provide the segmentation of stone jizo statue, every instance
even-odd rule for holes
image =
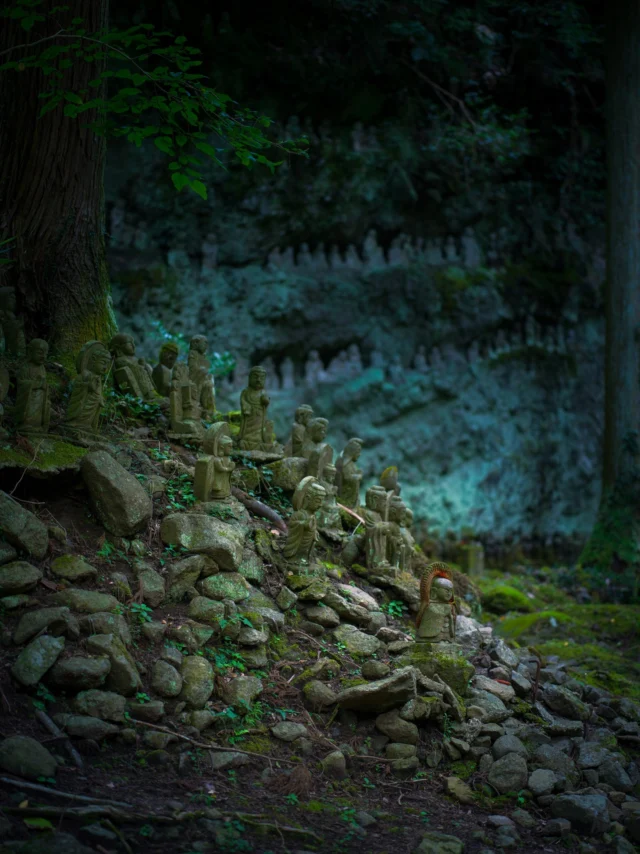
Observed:
[[[207,430],[203,444],[203,449],[206,455],[197,460],[195,469],[194,492],[198,500],[205,502],[212,500],[223,500],[229,498],[231,494],[231,474],[235,468],[235,464],[230,456],[233,449],[233,443],[227,422],[218,422]]]
[[[28,343],[26,361],[19,367],[17,375],[17,389],[14,416],[18,431],[25,434],[44,434],[48,432],[51,411],[45,365],[49,347],[47,342],[41,339],[34,339]]]
[[[289,456],[296,457],[302,457],[305,445],[306,437],[306,430],[309,423],[313,417],[313,410],[311,406],[303,404],[296,409],[290,441],[287,450]]]
[[[201,409],[202,418],[210,423],[215,418],[215,397],[213,379],[210,373],[211,364],[207,356],[208,342],[207,338],[202,335],[192,336],[188,357],[189,377],[196,387],[197,399]]]
[[[273,432],[273,423],[267,419],[267,412],[270,402],[270,397],[265,393],[266,372],[261,366],[255,366],[249,371],[248,385],[241,393],[240,401],[241,421],[240,432],[238,438],[238,446],[241,450],[254,451],[268,451],[274,449]]]
[[[438,562],[425,567],[422,575],[420,589],[420,608],[416,619],[417,635],[417,641],[434,643],[455,641],[456,609],[451,569],[446,564]]]
[[[172,372],[179,355],[179,347],[173,342],[165,342],[162,346],[159,353],[159,361],[152,371],[152,379],[157,393],[164,397],[169,398],[171,391]]]
[[[152,400],[157,397],[151,376],[151,372],[144,359],[136,359],[135,354],[136,349],[133,337],[127,334],[119,333],[110,340],[109,348],[114,359],[114,382],[117,389],[124,394],[130,394],[137,398],[145,400]]]
[[[318,522],[316,514],[321,508],[326,496],[326,492],[323,486],[313,477],[307,476],[298,484],[292,500],[294,511],[288,522],[288,534],[283,553],[285,558],[289,561],[304,565],[310,563],[312,551],[316,543]]]
[[[324,374],[324,365],[317,350],[312,350],[310,354],[305,366],[305,381],[307,386],[314,388],[317,386]]]
[[[318,453],[322,450],[327,435],[329,422],[324,418],[317,417],[310,420],[306,426],[305,437],[302,453],[302,455],[309,460],[313,452]]]
[[[201,411],[196,383],[191,380],[188,366],[183,362],[177,362],[173,368],[170,395],[170,420],[172,436],[176,438],[198,438],[202,436],[203,429],[201,421]]]
[[[105,345],[98,341],[89,341],[81,349],[76,361],[76,367],[78,375],[72,384],[65,420],[65,426],[69,429],[80,434],[97,434],[101,412],[104,405],[103,390],[103,381],[111,366],[111,354]]]
[[[10,287],[2,287],[0,291],[0,322],[4,339],[4,350],[10,356],[23,356],[26,349],[26,343],[23,320],[16,315],[17,305],[15,290]]]
[[[282,390],[290,390],[295,388],[295,367],[293,361],[290,357],[286,357],[281,364]]]
[[[393,493],[386,490],[382,486],[376,485],[369,488],[366,493],[365,526],[365,551],[367,568],[371,570],[381,570],[388,571],[391,567],[388,557],[388,537],[393,534],[393,529],[389,522],[389,506]]]
[[[361,455],[363,443],[360,438],[351,438],[345,447],[336,464],[337,471],[336,482],[338,490],[338,502],[344,506],[354,510],[360,503],[360,486],[362,479],[362,470],[357,467],[357,462]]]
[[[330,463],[324,466],[322,483],[326,496],[318,513],[319,524],[320,528],[342,531],[342,526],[339,508],[336,501],[337,487],[335,484],[336,476],[336,467]]]

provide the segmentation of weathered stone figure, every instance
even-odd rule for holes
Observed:
[[[197,394],[197,386],[190,378],[188,366],[183,362],[177,362],[173,368],[170,395],[170,420],[172,435],[177,438],[185,437],[193,437],[198,438],[202,436],[203,429],[201,421],[201,410]]]
[[[367,490],[366,497],[365,524],[365,543],[366,565],[371,570],[389,570],[390,564],[387,556],[388,548],[388,537],[391,531],[388,519],[390,501],[393,493],[386,490],[381,486],[374,485]]]
[[[327,445],[325,441],[327,435],[329,423],[327,419],[318,417],[310,420],[307,425],[305,432],[305,439],[302,451],[302,456],[309,460],[311,465],[311,461],[312,455],[314,460],[313,465],[317,470],[318,466],[318,461],[322,452]]]
[[[418,349],[414,358],[414,368],[416,372],[423,373],[428,373],[428,365],[426,355],[426,349],[424,345],[420,345]]]
[[[282,380],[282,390],[290,390],[295,388],[295,369],[293,361],[290,357],[286,357],[281,364],[280,368]]]
[[[242,450],[258,450],[267,451],[273,449],[273,423],[267,420],[267,411],[271,400],[264,390],[266,379],[266,372],[261,366],[255,366],[249,371],[248,386],[242,391],[240,399],[241,423],[240,432],[238,438],[238,447]]]
[[[312,388],[315,388],[321,380],[324,374],[324,366],[317,350],[312,350],[310,354],[305,366],[305,381],[308,386]]]
[[[26,349],[26,343],[23,320],[16,315],[17,304],[15,290],[10,287],[2,287],[0,291],[0,322],[4,339],[4,348],[6,353],[11,356],[20,356],[24,354]]]
[[[360,438],[351,438],[336,463],[337,473],[336,482],[338,490],[338,502],[346,507],[354,509],[360,505],[360,486],[362,479],[362,470],[357,467],[357,462],[361,455],[363,443]]]
[[[398,479],[398,470],[397,466],[388,466],[382,473],[380,477],[380,485],[387,491],[391,491],[395,495],[399,496],[401,492],[401,488]]]
[[[313,408],[307,404],[303,404],[296,409],[290,441],[287,450],[289,456],[302,458],[305,446],[307,426],[313,417]]]
[[[357,378],[363,373],[363,367],[362,358],[359,347],[355,342],[349,346],[347,351],[348,361],[348,378]]]
[[[65,420],[65,426],[70,430],[83,434],[94,434],[98,432],[99,419],[104,402],[103,393],[103,379],[108,372],[111,364],[111,356],[106,346],[98,341],[89,341],[81,348],[76,361],[76,367],[78,375],[72,384]]]
[[[412,560],[412,549],[405,535],[404,524],[406,520],[408,509],[400,497],[392,494],[389,504],[389,525],[387,537],[387,559],[392,567],[400,572],[410,571]]]
[[[310,562],[312,551],[317,539],[317,512],[321,507],[326,495],[324,487],[311,475],[303,479],[297,487],[292,500],[294,511],[288,522],[288,534],[283,553],[285,558],[289,561],[304,565]]]
[[[319,524],[320,528],[342,531],[342,526],[340,514],[336,499],[337,491],[337,486],[335,485],[336,475],[336,467],[329,463],[324,466],[323,472],[322,485],[325,491],[326,495],[321,508],[318,514]]]
[[[51,411],[45,365],[48,352],[48,343],[41,339],[33,339],[28,345],[26,362],[20,366],[17,376],[17,389],[14,416],[17,428],[21,432],[27,434],[43,434],[48,432]]]
[[[205,502],[211,500],[223,500],[229,498],[231,494],[231,474],[235,468],[235,464],[230,456],[233,447],[233,443],[227,422],[218,422],[207,430],[203,444],[203,449],[206,455],[197,460],[195,468],[194,492],[198,500]]]
[[[215,397],[213,379],[210,373],[210,362],[207,357],[208,341],[206,337],[202,335],[192,336],[188,357],[189,377],[196,387],[197,399],[201,409],[202,417],[206,421],[212,421],[215,416]]]
[[[451,569],[444,563],[437,562],[426,566],[422,574],[420,589],[420,608],[416,619],[417,635],[417,641],[434,643],[455,641],[456,609]]]
[[[110,340],[109,348],[114,359],[114,382],[120,392],[145,400],[152,400],[157,397],[149,368],[144,359],[135,359],[135,343],[133,337],[127,334],[119,333]]]
[[[159,353],[159,361],[152,371],[152,379],[156,390],[161,396],[169,398],[171,391],[172,372],[177,360],[179,353],[179,347],[173,342],[165,342],[162,346]]]

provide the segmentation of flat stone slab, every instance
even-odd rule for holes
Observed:
[[[262,451],[258,450],[252,451],[246,451],[236,450],[231,453],[232,458],[241,461],[243,458],[249,460],[257,465],[262,465],[278,461],[284,458],[284,452]]]

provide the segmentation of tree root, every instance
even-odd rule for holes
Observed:
[[[61,739],[65,750],[76,766],[80,771],[84,771],[84,764],[80,755],[73,746],[68,736],[60,730],[58,726],[53,721],[44,711],[38,709],[35,713],[36,719],[55,737]]]
[[[288,532],[288,527],[280,515],[272,508],[260,501],[248,495],[248,494],[236,487],[232,487],[232,495],[240,501],[250,512],[259,517],[264,518],[271,522],[281,531],[286,535]]]
[[[0,783],[29,791],[44,793],[53,797],[72,800],[87,804],[96,805],[105,805],[122,808],[133,809],[133,805],[126,802],[122,802],[108,799],[95,798],[88,796],[66,792],[22,780],[5,777],[0,777]]]

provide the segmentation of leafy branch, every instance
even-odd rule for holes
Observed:
[[[274,149],[281,155],[307,155],[308,138],[302,136],[296,139],[272,139],[265,134],[273,120],[239,105],[228,95],[218,92],[206,84],[206,76],[194,70],[202,64],[199,50],[188,45],[186,37],[155,29],[152,24],[142,24],[123,30],[113,29],[88,32],[82,18],[73,18],[62,26],[57,18],[70,9],[59,5],[46,14],[40,13],[44,0],[16,0],[15,4],[0,11],[0,16],[18,21],[26,32],[55,25],[54,31],[33,41],[15,45],[0,53],[0,57],[20,52],[19,59],[9,58],[0,67],[0,72],[38,69],[51,83],[39,96],[45,100],[40,117],[62,105],[65,116],[75,119],[87,113],[88,127],[100,136],[123,137],[138,147],[150,140],[168,159],[168,169],[173,184],[178,191],[187,187],[206,200],[207,192],[203,177],[203,157],[225,169],[226,154],[230,149],[243,166],[263,165],[272,171],[283,162],[266,155]],[[68,87],[68,73],[79,61],[96,65],[96,73],[86,88],[77,90]],[[107,85],[114,82],[120,85],[111,95],[106,94]]]

